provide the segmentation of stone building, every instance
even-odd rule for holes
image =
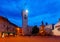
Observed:
[[[60,18],[58,22],[58,24],[57,22],[54,26],[53,35],[58,36],[60,36]]]
[[[28,14],[26,10],[23,10],[22,13],[22,34],[24,35],[28,35]]]
[[[52,31],[54,27],[52,26],[54,25],[50,24],[45,26],[46,35],[52,35]]]
[[[32,35],[32,30],[33,26],[28,26],[28,35]]]
[[[6,34],[11,33],[16,33],[16,28],[19,27],[9,21],[7,18],[0,16],[0,35],[1,37],[2,33]]]

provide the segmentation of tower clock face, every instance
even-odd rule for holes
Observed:
[[[27,19],[27,17],[28,16],[24,15],[24,19]]]

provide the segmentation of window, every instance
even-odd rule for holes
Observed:
[[[24,19],[27,19],[26,15],[24,15]]]

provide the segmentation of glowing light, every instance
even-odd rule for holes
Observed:
[[[28,13],[28,10],[26,10],[26,13]]]

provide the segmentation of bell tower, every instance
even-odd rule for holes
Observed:
[[[23,35],[27,35],[28,33],[28,26],[27,28],[28,24],[28,10],[23,10],[22,13],[22,33]]]

